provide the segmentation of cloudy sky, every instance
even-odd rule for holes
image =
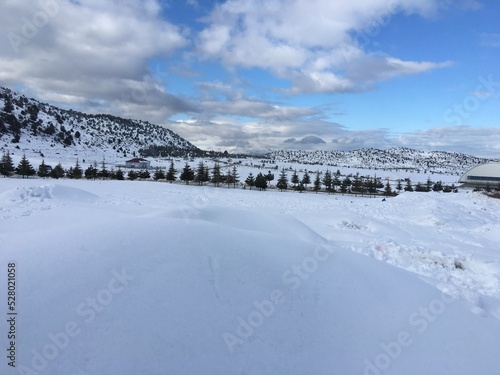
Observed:
[[[427,150],[449,150],[500,158],[500,3],[496,0],[109,0],[3,0],[0,6],[0,84],[45,102],[91,113],[107,113],[150,121],[170,128],[201,148],[218,150],[259,151],[274,149],[331,149],[344,150],[368,147],[383,148],[403,146]]]

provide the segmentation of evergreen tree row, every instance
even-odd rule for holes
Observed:
[[[90,166],[83,170],[78,160],[74,166],[67,169],[63,168],[60,163],[53,167],[43,161],[36,171],[24,154],[16,168],[8,151],[4,151],[0,163],[0,173],[6,177],[16,173],[24,178],[36,175],[43,178],[49,177],[58,179],[64,177],[72,179],[110,179],[123,180],[127,178],[130,180],[143,179],[165,180],[171,183],[177,180],[177,175],[180,171],[179,180],[187,184],[193,182],[200,186],[211,183],[216,187],[223,185],[235,188],[241,180],[235,165],[225,173],[221,169],[221,165],[217,162],[210,168],[201,160],[195,170],[187,162],[181,171],[176,170],[173,160],[167,170],[158,167],[152,175],[148,170],[135,171],[131,170],[125,175],[121,168],[108,170],[104,160],[99,169],[96,164]],[[405,179],[405,187],[399,179],[396,187],[393,191],[388,179],[384,185],[378,177],[365,177],[358,174],[342,177],[339,170],[333,174],[329,169],[323,173],[316,171],[312,182],[311,172],[305,171],[301,177],[295,169],[289,182],[287,171],[283,168],[280,173],[275,187],[281,191],[290,189],[301,192],[308,190],[308,186],[312,184],[311,190],[317,193],[321,191],[332,193],[371,195],[382,194],[386,196],[392,196],[403,190],[409,192],[427,192],[431,191],[458,192],[454,185],[443,185],[441,181],[433,182],[429,178],[424,185],[418,182],[414,187],[410,179]],[[266,190],[275,177],[270,170],[267,174],[259,173],[255,176],[250,172],[244,182],[243,187],[256,188],[260,190]]]
[[[345,176],[342,180],[339,169],[335,174],[328,170],[323,173],[316,171],[314,175],[314,181],[311,181],[310,172],[305,171],[301,178],[295,169],[293,172],[290,181],[288,180],[287,171],[282,169],[275,187],[281,191],[289,189],[300,192],[307,191],[308,187],[312,182],[312,191],[317,192],[323,191],[329,194],[338,192],[344,194],[365,195],[375,195],[382,194],[386,196],[394,196],[404,189],[399,179],[397,183],[396,189],[392,189],[390,182],[387,180],[384,185],[378,176],[370,177],[360,176],[358,172],[355,176]],[[411,192],[415,191],[420,192],[438,191],[449,192],[456,192],[458,191],[454,185],[443,185],[441,181],[432,182],[429,178],[425,184],[418,182],[414,189],[410,179],[406,179],[405,191]],[[254,184],[254,178],[251,172],[245,183],[251,188]]]
[[[231,187],[235,188],[239,181],[239,175],[236,166],[233,166],[232,170],[228,170],[225,175],[221,170],[220,164],[217,161],[211,169],[207,167],[204,163],[200,161],[195,171],[193,170],[190,165],[186,163],[180,174],[180,180],[188,184],[194,182],[201,186],[208,182],[213,183],[215,187],[219,187],[222,184],[226,184],[228,188]],[[176,170],[172,161],[169,169],[172,179],[166,178],[171,182],[175,180],[175,176]]]

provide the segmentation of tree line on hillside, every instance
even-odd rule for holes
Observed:
[[[203,161],[199,162],[196,168],[192,168],[187,162],[181,170],[177,170],[172,160],[166,170],[158,167],[153,173],[147,170],[131,170],[126,174],[121,168],[115,169],[107,169],[105,161],[99,166],[95,163],[83,169],[77,159],[75,166],[65,169],[60,163],[53,167],[47,164],[43,160],[36,170],[24,154],[17,166],[14,166],[11,155],[8,151],[4,151],[0,163],[0,172],[3,176],[7,177],[15,173],[23,178],[36,175],[41,178],[98,179],[132,180],[141,179],[152,179],[158,181],[162,180],[172,183],[178,180],[186,184],[194,183],[200,186],[210,183],[217,187],[222,185],[235,188],[240,184],[240,177],[236,165],[224,172],[219,162],[215,161],[212,167],[208,167]],[[419,182],[414,186],[410,179],[398,180],[394,190],[388,180],[383,184],[380,177],[361,176],[359,172],[355,175],[342,176],[338,169],[334,174],[330,170],[313,172],[304,171],[301,177],[294,169],[289,180],[288,173],[283,167],[278,177],[275,187],[281,191],[288,190],[297,191],[301,193],[305,191],[362,195],[377,195],[394,196],[403,190],[409,192],[416,191],[421,192],[438,191],[449,192],[458,190],[454,185],[445,185],[440,181],[434,182],[429,179],[423,184]],[[251,171],[242,184],[243,188],[266,190],[275,178],[274,174],[269,170],[267,174],[259,172],[255,177]]]

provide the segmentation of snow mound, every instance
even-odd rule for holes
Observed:
[[[4,205],[7,204],[12,204],[31,201],[40,201],[42,202],[47,199],[52,199],[52,193],[51,195],[52,186],[40,186],[38,187],[23,187],[10,190],[4,192],[0,194],[0,204]]]
[[[233,229],[239,231],[247,231],[265,234],[275,234],[288,233],[289,235],[301,240],[315,242],[326,242],[323,238],[310,228],[295,218],[289,215],[267,213],[265,214],[259,213],[258,210],[251,210],[252,214],[248,214],[248,211],[230,207],[226,207],[222,210],[218,207],[208,206],[202,209],[190,207],[184,207],[171,212],[169,216],[173,218],[183,218],[188,223],[193,220],[208,222],[229,229]]]
[[[50,184],[51,185],[47,185],[32,187],[22,187],[6,191],[0,194],[0,205],[9,204],[17,204],[36,201],[43,202],[48,199],[54,199],[78,201],[94,201],[100,198],[96,195],[82,189],[66,186]]]
[[[54,185],[49,188],[53,199],[59,199],[65,201],[88,202],[96,202],[100,199],[98,195],[92,193],[82,189],[60,185]]]
[[[68,186],[52,184],[48,185],[20,187],[8,190],[0,193],[0,220],[10,219],[25,216],[29,216],[33,213],[39,211],[49,210],[71,202],[78,202],[85,203],[96,202],[100,199],[97,195],[78,188]]]

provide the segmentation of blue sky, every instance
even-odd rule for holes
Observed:
[[[46,102],[91,113],[106,113],[147,120],[170,128],[201,148],[249,152],[283,148],[341,150],[369,147],[383,148],[403,146],[427,150],[448,150],[500,158],[500,70],[498,62],[500,57],[500,3],[490,0],[353,0],[348,2],[327,0],[133,0],[111,1],[85,0],[41,0],[34,2],[7,1],[0,6],[0,84]]]

